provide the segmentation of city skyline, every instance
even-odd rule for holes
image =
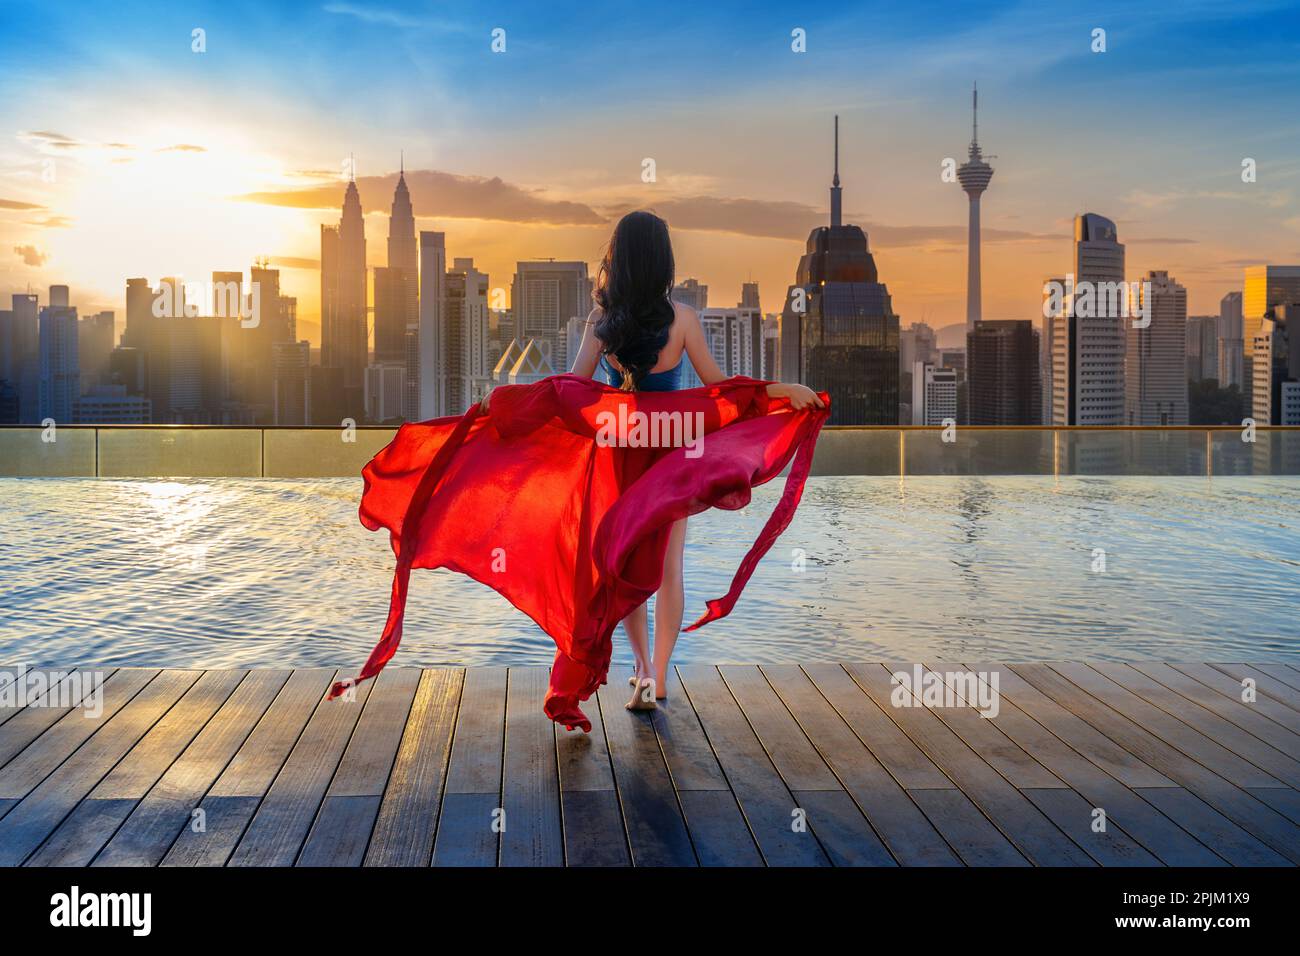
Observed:
[[[110,309],[122,316],[125,279],[179,275],[193,281],[267,257],[298,304],[300,336],[320,345],[320,226],[337,223],[351,155],[371,242],[367,269],[388,264],[379,246],[404,150],[417,231],[445,232],[448,258],[469,256],[508,299],[516,262],[547,257],[595,262],[618,213],[638,205],[658,210],[673,227],[680,272],[712,287],[715,305],[737,302],[744,281],[758,281],[767,313],[777,310],[808,229],[825,222],[829,113],[844,118],[844,177],[855,185],[844,219],[864,225],[904,323],[956,326],[966,315],[966,197],[941,175],[943,159],[963,160],[971,79],[980,80],[982,133],[998,146],[998,183],[982,209],[983,317],[993,319],[1037,318],[1041,281],[1069,257],[1073,216],[1099,209],[1125,232],[1130,276],[1165,269],[1188,289],[1189,314],[1210,313],[1239,282],[1243,265],[1300,260],[1300,136],[1276,107],[1298,70],[1250,32],[1287,16],[1282,6],[1249,3],[1227,24],[1208,5],[1172,5],[1149,26],[1128,22],[1118,6],[1037,24],[1024,11],[998,14],[982,25],[965,13],[923,41],[909,36],[897,17],[854,10],[814,17],[761,8],[742,24],[721,14],[682,12],[680,38],[667,56],[686,65],[648,91],[643,54],[608,68],[595,104],[563,52],[557,29],[526,9],[502,11],[507,50],[490,52],[492,25],[469,16],[443,27],[412,9],[346,4],[302,5],[288,15],[239,4],[188,16],[205,29],[206,52],[191,53],[191,23],[144,16],[130,3],[117,13],[133,40],[131,61],[109,79],[102,72],[117,63],[92,11],[71,38],[58,27],[66,9],[16,24],[4,37],[7,130],[0,125],[0,295],[69,284],[84,314]],[[867,86],[848,69],[869,25],[930,69],[888,62]],[[729,78],[691,58],[721,40],[751,45],[762,56]],[[1132,100],[1159,97],[1161,110],[1091,110],[1081,127],[1060,104]],[[601,26],[610,43],[654,27],[626,13]],[[708,115],[686,103],[688,81],[706,77],[717,94]],[[1178,88],[1190,55],[1207,78],[1193,93]],[[402,70],[427,79],[419,96],[397,83]],[[1094,20],[1108,31],[1105,53],[1089,50]],[[592,137],[554,136],[559,122],[593,129]],[[790,30],[806,29],[808,53],[791,51]],[[546,96],[528,88],[528,79],[549,68]],[[1256,160],[1256,181],[1242,182],[1242,159]],[[420,44],[433,38],[443,62],[433,63]],[[656,182],[641,182],[646,158],[655,160]],[[287,37],[274,28],[287,15],[298,29]],[[1234,66],[1249,49],[1250,71]]]

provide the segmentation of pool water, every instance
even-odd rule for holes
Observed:
[[[731,616],[680,638],[677,659],[683,662],[802,662],[816,660],[1263,660],[1300,660],[1300,478],[835,477],[810,479],[796,520],[760,565]],[[0,665],[63,665],[81,662],[168,667],[360,666],[378,636],[386,614],[393,562],[385,533],[369,533],[356,520],[360,481],[0,479]],[[395,663],[421,666],[550,663],[551,640],[494,592],[450,571],[413,572],[404,643]],[[689,521],[686,560],[688,622],[722,592],[779,495],[781,480],[759,489],[745,512],[710,511]],[[619,632],[615,661],[630,659]]]

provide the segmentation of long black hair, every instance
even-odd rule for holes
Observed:
[[[602,353],[614,356],[623,370],[622,390],[635,390],[657,362],[659,354],[667,342],[675,311],[669,297],[674,281],[674,260],[667,223],[648,211],[635,211],[625,215],[615,227],[599,269],[593,297],[603,312],[593,331],[602,344]]]

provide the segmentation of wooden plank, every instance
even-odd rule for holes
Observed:
[[[1291,690],[1288,700],[1296,706],[1300,706],[1300,670],[1293,664],[1288,664],[1264,662],[1253,662],[1249,666],[1254,670],[1272,678]]]
[[[769,682],[822,757],[861,809],[894,858],[903,865],[948,866],[960,863],[939,833],[908,795],[857,737],[797,665],[765,665],[761,668]]]
[[[638,866],[696,866],[697,860],[685,820],[656,734],[654,719],[659,716],[673,716],[690,709],[688,703],[680,694],[671,704],[663,703],[664,714],[627,711],[623,705],[628,694],[620,687],[607,685],[600,688],[592,710],[599,710],[621,809],[622,822],[633,863]],[[738,820],[753,861],[759,861],[751,839],[733,799],[731,803],[735,810],[733,823]],[[566,840],[570,823],[566,812]]]
[[[997,716],[988,719],[1000,730],[1096,808],[1105,810],[1109,827],[1118,826],[1161,862],[1171,866],[1224,866],[1224,861],[1205,844],[1164,815],[1130,789],[1085,758],[1014,703],[1005,691],[1014,688],[1018,697],[1025,697],[1018,686],[1019,678],[1007,669],[996,666],[965,664],[966,669],[991,676],[997,672],[1000,703]],[[1201,834],[1214,840],[1215,832]],[[1034,800],[1041,810],[1045,804]],[[1062,821],[1052,818],[1060,827]]]
[[[867,820],[790,713],[756,665],[729,665],[719,668],[724,680],[770,759],[798,804],[807,814],[808,823],[834,865],[854,865],[893,866],[897,864]],[[841,793],[844,799],[834,797],[818,798],[818,793]]]
[[[67,816],[35,854],[29,858],[27,865],[48,866],[87,866],[139,802],[229,697],[247,672],[232,670],[205,671],[177,703],[154,725]]]
[[[557,725],[555,729],[565,857],[566,865],[581,867],[604,866],[630,866],[631,862],[599,701],[592,697],[584,708],[593,726],[588,734],[580,730],[568,731]]]
[[[726,777],[705,734],[699,719],[688,698],[678,694],[674,699],[659,702],[658,709],[650,713],[650,718],[675,787],[679,792],[692,791],[730,791]],[[726,806],[725,800],[719,806]]]
[[[158,670],[131,669],[112,672],[102,685],[102,712],[97,715],[81,706],[44,706],[55,699],[48,694],[39,699],[40,706],[28,706],[17,712],[0,729],[0,797],[16,798],[22,796],[46,776],[156,675]],[[57,686],[62,689],[69,681],[84,679],[84,674],[74,672]]]
[[[1264,717],[1295,733],[1300,734],[1300,713],[1262,692],[1257,692],[1253,701],[1246,703],[1242,698],[1244,688],[1241,682],[1208,664],[1200,663],[1176,663],[1168,666],[1179,673],[1196,680],[1204,686]]]
[[[1249,679],[1255,682],[1258,694],[1266,695],[1300,713],[1300,693],[1289,683],[1273,675],[1278,672],[1268,670],[1265,665],[1232,664],[1212,663],[1210,666],[1226,674],[1239,682]]]
[[[446,778],[452,738],[465,672],[459,669],[437,668],[423,672],[377,817],[365,861],[367,866],[426,866],[430,864]]]
[[[1049,788],[1032,788],[1021,791],[1040,811],[1101,866],[1159,866],[1162,862],[1141,846],[1124,831],[1107,817],[1103,831],[1094,829],[1097,819],[1094,815],[1095,808],[1073,789]]]
[[[1029,862],[970,800],[854,681],[840,664],[805,665],[801,668],[861,742],[899,783],[961,861],[969,865],[1027,866]],[[941,779],[947,786],[936,786]]]
[[[1300,829],[1243,791],[1118,712],[1105,706],[1047,664],[1016,664],[1013,668],[1018,675],[1065,707],[1087,715],[1088,721],[1116,742],[1175,782],[1183,786],[1274,850],[1300,864]]]
[[[89,737],[78,750],[35,786],[0,822],[0,866],[16,866],[34,852],[63,819],[113,766],[124,756],[200,677],[199,671],[165,671],[156,677]],[[91,720],[74,713],[63,719]],[[10,766],[18,765],[19,757]]]
[[[1090,865],[1094,862],[1032,804],[972,750],[925,706],[892,706],[890,670],[883,664],[871,665],[850,665],[845,669],[883,711],[888,706],[891,717],[911,738],[962,790],[1030,861],[1038,865]]]
[[[58,701],[58,689],[78,668],[32,668],[24,671],[24,683],[21,687],[16,684],[19,674],[17,667],[8,670],[8,681],[0,680],[0,726],[14,717],[30,711],[55,709],[48,706],[52,689]],[[59,708],[60,713],[50,717],[50,722],[73,708]],[[0,767],[6,760],[4,750],[0,747]],[[103,680],[112,674],[112,668],[101,672]],[[27,706],[39,702],[40,708]],[[0,742],[5,737],[0,733]]]
[[[355,688],[355,697],[344,696],[331,701],[322,699],[258,808],[228,862],[227,866],[290,866],[295,863],[348,743],[367,704],[379,683],[392,683],[385,670],[375,680],[363,682]]]
[[[891,718],[871,700],[838,664],[803,665],[805,672],[855,733],[904,789],[911,791],[919,789],[954,789],[954,784]]]
[[[421,677],[420,669],[399,667],[384,670],[377,679],[332,779],[297,860],[299,866],[360,866],[364,860],[383,795]]]
[[[953,697],[961,706],[931,708],[932,712],[942,721],[972,750],[1016,788],[1022,790],[1038,790],[1066,787],[1061,780],[1000,730],[994,719],[976,710],[979,692],[973,702],[966,694],[970,691],[955,674],[979,675],[979,671],[950,664],[926,664],[921,667],[921,675],[931,674],[945,687],[950,688]],[[987,682],[976,676],[972,678],[987,686]]]
[[[909,795],[940,831],[959,858],[969,866],[1026,867],[1031,864],[997,827],[993,826],[988,819],[963,791],[956,789],[923,788],[909,791]]]
[[[559,866],[564,864],[564,839],[561,814],[554,724],[541,709],[548,685],[548,669],[543,667],[511,667],[508,676],[502,802],[506,824],[501,836],[499,866]]]
[[[1088,714],[1104,719],[1114,713],[1093,698],[1083,695],[1076,698],[1072,708],[1067,708],[1039,690],[1006,664],[994,662],[967,663],[968,668],[987,673],[998,672],[1001,698],[1007,699],[1082,756],[1130,789],[1153,787],[1174,786],[1174,782],[1122,747],[1084,719]]]
[[[799,806],[775,769],[716,668],[702,665],[678,668],[678,676],[701,723],[716,757],[744,814],[765,861],[770,865],[823,866],[831,863],[811,830],[797,832],[793,826]]]
[[[678,797],[696,858],[702,867],[762,867],[764,862],[733,793],[729,790],[679,790]]]
[[[507,670],[503,667],[471,668],[466,674],[451,747],[444,800],[437,827],[432,866],[496,866],[499,855],[499,823],[507,683]]]
[[[1206,803],[1189,790],[1181,787],[1143,788],[1137,791],[1139,795],[1208,845],[1220,856],[1233,866],[1289,866],[1288,860]]]
[[[1231,731],[1230,725],[1201,708],[1204,718],[1188,713],[1181,719],[1150,702],[1108,676],[1103,669],[1110,670],[1112,665],[1064,662],[1051,666],[1072,682],[1103,703],[1216,773],[1241,787],[1282,786],[1281,781],[1207,736],[1186,720],[1194,720],[1205,724],[1211,717],[1221,732]],[[1130,684],[1142,687],[1145,692],[1161,700],[1163,705],[1181,711],[1197,706],[1183,702],[1177,695],[1130,669],[1115,672]]]
[[[1277,788],[1258,788],[1247,791],[1254,797],[1288,818],[1293,822],[1300,823],[1300,791],[1290,788],[1283,789]]]
[[[157,866],[183,828],[191,822],[193,812],[209,788],[226,766],[290,677],[291,671],[258,669],[248,673],[214,717],[134,808],[93,862],[93,866]]]
[[[161,862],[163,866],[197,865],[224,866],[291,751],[338,673],[332,668],[296,669],[286,684],[196,808],[196,820],[181,831]]]
[[[1224,696],[1170,665],[1155,663],[1138,663],[1130,666],[1147,677],[1232,724],[1236,728],[1269,745],[1284,755],[1300,753],[1300,734],[1291,731],[1263,715],[1251,705]],[[1281,778],[1287,779],[1270,764],[1263,767]],[[1233,747],[1241,756],[1252,759],[1250,754]],[[1289,757],[1285,757],[1291,764],[1296,762]],[[1218,738],[1222,742],[1231,746],[1226,740]]]

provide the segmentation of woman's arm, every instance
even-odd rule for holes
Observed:
[[[578,353],[574,359],[571,371],[574,374],[589,378],[594,378],[601,352],[601,344],[595,333],[595,326],[602,314],[598,307],[592,309],[586,321],[583,336]]]
[[[678,304],[685,330],[685,350],[702,382],[706,386],[724,380],[725,376],[709,350],[698,315],[695,310]],[[767,394],[772,397],[784,397],[789,399],[796,410],[812,406],[820,408],[825,406],[818,395],[810,389],[800,384],[772,383],[767,388]]]

